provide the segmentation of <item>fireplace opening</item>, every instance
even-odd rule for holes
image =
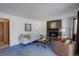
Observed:
[[[59,32],[49,32],[49,37],[57,38],[57,37],[59,34]]]

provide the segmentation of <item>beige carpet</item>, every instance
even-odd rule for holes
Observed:
[[[2,42],[0,42],[0,49],[2,49],[8,47],[9,47],[9,45]]]

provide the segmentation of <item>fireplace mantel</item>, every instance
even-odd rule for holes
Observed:
[[[56,37],[57,37],[62,26],[62,22],[61,19],[59,19],[57,20],[47,21],[47,36],[50,37],[51,37],[50,33],[54,34],[54,35],[58,34],[57,35]]]

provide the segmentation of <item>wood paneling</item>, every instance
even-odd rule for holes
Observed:
[[[47,35],[49,38],[49,32],[55,32],[53,31],[58,32],[59,32],[59,31],[62,27],[62,23],[61,19],[59,19],[57,20],[47,21]],[[51,23],[55,22],[57,27],[58,28],[50,28],[51,24]]]
[[[9,43],[9,21],[5,21],[4,24],[4,41],[5,43]]]
[[[0,42],[4,42],[4,23],[2,22],[0,22]]]
[[[0,18],[0,34],[1,32],[0,38],[0,42],[4,42],[5,44],[9,44],[9,20],[7,19]]]

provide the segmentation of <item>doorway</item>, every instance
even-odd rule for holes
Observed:
[[[9,20],[7,19],[0,18],[0,49],[4,48],[9,47]]]

